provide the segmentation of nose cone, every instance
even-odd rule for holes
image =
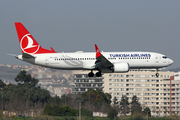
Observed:
[[[171,59],[169,59],[169,63],[170,65],[173,64],[174,61]]]

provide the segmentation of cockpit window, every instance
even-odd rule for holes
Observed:
[[[166,56],[162,56],[162,58],[166,59],[167,57]]]

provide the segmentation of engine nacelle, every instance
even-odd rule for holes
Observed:
[[[113,72],[128,72],[129,70],[129,64],[127,63],[115,63],[113,68]]]

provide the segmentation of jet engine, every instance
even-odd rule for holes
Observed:
[[[115,63],[113,67],[113,72],[128,72],[129,70],[129,64],[127,63]]]

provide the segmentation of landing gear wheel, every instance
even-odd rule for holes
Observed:
[[[88,73],[88,77],[94,77],[94,73],[93,72],[89,72],[91,73]]]
[[[102,76],[101,72],[97,72],[96,75],[96,77],[101,77]]]
[[[157,76],[155,77],[159,77],[159,73],[154,74]]]

